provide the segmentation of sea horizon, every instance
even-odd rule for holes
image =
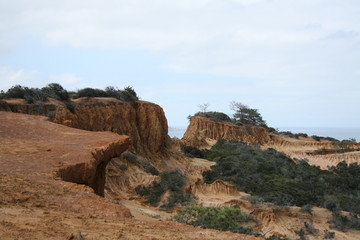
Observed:
[[[289,131],[295,133],[305,133],[309,135],[310,136],[315,135],[325,137],[331,137],[340,140],[346,140],[352,138],[356,139],[357,143],[358,142],[360,141],[360,128],[332,127],[279,127],[275,129],[277,129],[280,131]],[[170,126],[169,129],[168,133],[170,137],[176,137],[180,139],[181,139],[186,131],[187,127],[188,126]]]

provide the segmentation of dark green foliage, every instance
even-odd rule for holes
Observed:
[[[337,148],[337,151],[338,153],[342,153],[347,152],[352,150],[352,148],[353,140],[344,140],[340,141],[333,141],[333,145],[336,150]]]
[[[25,88],[25,91],[24,98],[28,103],[32,104],[36,102],[37,101],[41,101],[43,102],[47,100],[47,95],[42,92],[41,90],[37,88],[33,88],[29,89],[30,88]]]
[[[206,150],[201,150],[197,148],[190,146],[183,146],[182,151],[183,149],[183,151],[187,157],[196,158],[204,158],[205,154],[208,151]]]
[[[300,210],[301,212],[308,213],[310,215],[312,215],[312,205],[308,204],[304,205],[303,205]]]
[[[125,90],[120,91],[120,95],[119,99],[121,99],[125,101],[135,101],[139,100],[135,91],[133,88],[134,87],[129,86],[125,88],[123,89]]]
[[[69,95],[68,91],[61,86],[60,84],[56,83],[50,83],[45,87],[40,90],[48,96],[56,99],[62,101],[69,101],[70,98]]]
[[[178,203],[182,203],[187,202],[190,198],[190,194],[184,192],[185,181],[185,177],[178,171],[172,172],[161,172],[160,177],[160,182],[153,182],[150,186],[144,187],[146,186],[139,186],[134,189],[140,195],[147,197],[147,202],[153,206],[157,206],[162,196],[166,193],[164,192],[170,191],[170,195],[166,203],[161,206],[162,208],[167,209],[171,209]]]
[[[11,87],[6,93],[2,92],[3,94],[3,98],[20,98],[24,99],[29,103],[31,104],[36,102],[37,101],[46,101],[47,99],[47,95],[37,88],[31,88],[25,87],[18,85]]]
[[[226,114],[221,112],[210,111],[208,112],[198,112],[193,116],[198,116],[205,117],[217,122],[232,122],[231,118]]]
[[[246,228],[240,225],[246,222],[253,221],[250,217],[241,212],[239,207],[233,206],[229,207],[225,206],[221,207],[214,207],[192,206],[188,206],[183,208],[177,212],[173,219],[176,221],[194,226],[198,226],[202,228],[206,228],[215,229],[223,231],[229,231],[237,233],[253,234],[252,229]]]
[[[0,99],[4,99],[6,96],[5,92],[2,90],[0,92]]]
[[[272,236],[265,239],[268,240],[291,240],[289,238],[281,236],[275,235]]]
[[[24,96],[26,92],[26,89],[20,85],[16,85],[14,86],[9,89],[8,90],[5,94],[5,98],[20,98],[24,99]]]
[[[318,167],[309,165],[305,160],[295,161],[284,154],[272,149],[263,150],[254,146],[249,146],[243,143],[235,141],[228,142],[223,140],[214,145],[205,155],[208,160],[217,161],[216,165],[211,167],[212,171],[207,171],[203,175],[206,182],[211,183],[217,179],[221,179],[232,183],[240,190],[262,198],[266,201],[274,203],[278,205],[294,205],[301,206],[308,205],[323,206],[334,211],[339,209],[356,213],[360,213],[360,166],[354,163],[349,165],[343,162],[334,167],[329,168],[329,170],[322,170]]]
[[[335,236],[335,232],[330,232],[326,230],[325,234],[324,239],[333,239]]]
[[[105,91],[100,89],[88,88],[84,88],[77,91],[77,97],[107,97],[107,95]]]
[[[325,137],[314,135],[313,135],[310,137],[317,141],[325,140],[330,141],[334,141],[332,142],[338,141],[340,141],[336,139],[331,137]]]
[[[310,222],[304,222],[304,228],[307,234],[313,235],[318,233],[319,231],[319,230],[314,228],[312,223]]]
[[[133,88],[129,86],[125,88],[122,90],[116,89],[118,88],[111,86],[109,86],[105,88],[105,90],[89,88],[85,88],[78,91],[76,97],[111,97],[119,99],[125,101],[133,102],[138,100],[137,94]]]
[[[331,227],[335,228],[342,231],[345,231],[349,229],[353,229],[360,230],[360,218],[359,214],[354,214],[352,213],[348,216],[343,215],[341,212],[334,212],[332,215],[332,217],[329,222],[331,225]]]
[[[296,240],[307,240],[307,238],[305,236],[305,231],[302,227],[299,231],[295,231],[295,233],[300,237]]]
[[[145,171],[153,175],[158,176],[160,173],[157,168],[156,168],[146,159],[142,159],[141,164]]]
[[[68,110],[72,113],[75,113],[75,107],[70,101],[66,101],[68,102],[65,102],[65,105]]]
[[[282,135],[289,137],[299,139],[297,138],[302,137],[307,138],[308,136],[308,134],[304,133],[293,133],[289,131],[280,131],[282,132],[277,132],[277,134]]]
[[[231,108],[236,112],[232,115],[236,123],[243,125],[258,126],[264,127],[268,128],[266,123],[263,119],[261,115],[258,111],[257,109],[253,109],[239,102],[231,102]]]

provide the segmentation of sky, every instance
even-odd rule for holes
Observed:
[[[0,0],[0,89],[5,90],[17,84],[30,87],[42,87],[55,81],[68,90],[75,90],[87,87],[102,88],[109,86],[125,87],[132,85],[141,99],[159,104],[164,110],[170,126],[188,126],[187,116],[198,112],[201,104],[209,104],[208,110],[233,114],[229,106],[231,101],[237,101],[259,110],[270,127],[329,127],[360,128],[360,0],[185,0],[178,1],[166,0],[51,0]]]

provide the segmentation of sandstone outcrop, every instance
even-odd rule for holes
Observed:
[[[238,140],[250,144],[255,144],[262,145],[268,143],[272,141],[272,137],[266,129],[261,127],[242,126],[238,126],[230,123],[222,122],[216,122],[204,117],[192,117],[189,125],[182,139],[187,145],[189,145],[200,148],[209,146],[214,140],[217,141],[221,139],[230,140]]]
[[[80,129],[92,131],[111,131],[122,135],[126,135],[130,136],[130,145],[129,150],[141,155],[151,158],[157,158],[166,156],[168,152],[169,146],[171,141],[168,135],[168,124],[163,109],[157,105],[146,101],[126,102],[113,98],[80,98],[72,101],[74,108],[73,114],[67,109],[65,104],[54,99],[50,99],[49,102],[34,104],[28,104],[22,99],[10,99],[2,100],[0,104],[0,110],[13,112],[48,116],[53,122]]]
[[[39,201],[44,198],[50,203],[60,208],[65,206],[76,211],[87,211],[83,204],[105,206],[109,204],[104,198],[97,197],[94,193],[102,196],[104,192],[105,174],[105,167],[112,158],[118,156],[129,147],[129,137],[109,132],[91,132],[67,127],[47,121],[45,117],[6,112],[0,112],[1,119],[0,130],[0,162],[2,175],[14,176],[32,182],[34,189],[38,185],[43,184],[44,191],[42,195],[37,197]],[[132,216],[128,210],[120,206],[116,208],[110,207],[115,209],[112,214],[118,216]],[[57,197],[52,192],[65,193]],[[70,183],[66,183],[58,180],[64,180]]]
[[[328,166],[335,165],[342,161],[349,163],[360,163],[360,143],[352,143],[351,152],[331,154],[317,154],[325,151],[334,150],[334,144],[330,141],[317,141],[311,138],[302,138],[296,139],[283,136],[268,132],[265,128],[248,126],[238,126],[230,123],[222,122],[216,122],[204,117],[192,117],[189,125],[182,139],[184,144],[200,148],[208,148],[215,144],[218,140],[223,139],[230,141],[232,140],[236,140],[244,142],[248,144],[256,144],[263,148],[273,148],[286,154],[293,158],[300,159],[307,159],[310,164],[317,165],[326,170]]]

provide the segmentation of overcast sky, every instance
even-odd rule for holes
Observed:
[[[0,0],[0,89],[5,90],[16,84],[32,87],[42,87],[51,82],[58,82],[70,91],[86,87],[103,88],[107,86],[133,86],[142,99],[156,103],[163,107],[170,126],[184,126],[188,124],[187,116],[198,111],[198,104],[210,103],[208,110],[230,113],[229,102],[238,101],[257,109],[271,127],[360,127],[360,0],[223,0],[85,0]]]

